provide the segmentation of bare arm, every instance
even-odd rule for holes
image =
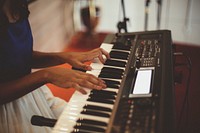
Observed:
[[[35,51],[33,51],[32,58],[32,68],[43,68],[53,66],[59,65],[65,63],[62,59],[61,61],[60,54],[62,53],[47,53]]]
[[[43,85],[47,83],[51,83],[57,86],[64,88],[75,88],[75,89],[83,94],[86,94],[86,90],[85,92],[84,88],[96,89],[99,90],[105,88],[106,86],[103,80],[99,79],[93,75],[69,69],[56,67],[57,68],[53,67],[51,68],[43,69],[28,75],[16,80],[3,83],[0,83],[0,105],[12,101],[25,95]]]
[[[73,87],[74,88],[78,91],[84,94],[87,92],[83,89],[84,87],[98,90],[102,89],[106,87],[104,81],[90,74],[85,73],[68,69],[64,68],[59,68],[55,67],[57,68],[47,68],[30,74],[22,78],[11,81],[0,83],[0,104],[3,104],[11,101],[21,97],[25,95],[43,85],[47,83],[51,83],[60,87],[65,88]],[[102,49],[98,48],[88,52],[77,53],[75,52],[67,53],[61,52],[63,53],[45,53],[33,51],[33,67],[36,68],[47,67],[57,65],[64,63],[68,63],[78,68],[82,68],[87,70],[91,70],[90,66],[84,64],[84,62],[89,61],[90,61],[95,58],[99,58],[99,60],[103,63],[104,63],[104,59],[103,59],[102,55],[104,55],[108,58],[109,58],[109,54]]]
[[[45,76],[45,72],[43,71],[37,71],[37,72],[30,74],[22,78],[16,80],[10,81],[4,83],[0,83],[0,104],[3,104],[14,100],[25,95],[26,94],[47,83],[47,78]]]
[[[84,63],[84,62],[91,61],[95,58],[98,58],[103,64],[104,62],[103,55],[107,57],[105,58],[110,58],[109,54],[104,50],[101,48],[96,48],[96,49],[86,52],[64,52],[50,53],[46,53],[34,51],[33,53],[33,57],[32,66],[34,68],[41,68],[53,66],[58,65],[65,63],[68,63],[74,67],[83,69],[87,70],[91,70],[91,67],[85,64]]]

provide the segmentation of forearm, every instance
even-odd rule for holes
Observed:
[[[32,68],[42,68],[54,66],[59,65],[65,63],[60,57],[60,55],[63,53],[46,53],[35,51],[33,53]]]
[[[47,83],[48,83],[48,79],[45,72],[41,70],[28,75],[22,78],[12,81],[11,81],[4,83],[0,83],[0,105],[3,104],[4,104],[17,99],[25,95],[41,86]]]

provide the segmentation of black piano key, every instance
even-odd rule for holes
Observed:
[[[105,81],[106,85],[113,84],[120,85],[120,82],[118,81],[106,79],[101,79]]]
[[[100,72],[98,76],[99,78],[103,78],[116,79],[122,79],[123,75],[122,73],[115,73],[109,72],[111,73],[107,72]]]
[[[111,72],[105,71],[101,71],[100,74],[105,74],[118,76],[122,76],[123,75],[123,71],[122,73],[118,72],[114,72],[110,71]]]
[[[92,98],[88,98],[87,101],[101,103],[110,104],[114,104],[114,100],[105,99],[99,98],[94,99]]]
[[[91,94],[102,94],[100,93],[104,94],[113,95],[117,95],[117,93],[115,92],[110,91],[106,90],[93,90],[92,89]]]
[[[85,114],[95,116],[104,117],[109,118],[110,116],[108,113],[97,111],[85,109],[81,112],[81,114]]]
[[[73,129],[75,130],[70,133],[93,133],[93,131],[83,131],[79,129]]]
[[[105,78],[118,79],[122,79],[122,75],[115,74],[111,73],[110,74],[108,73],[101,73],[97,76],[100,78]]]
[[[104,67],[100,70],[103,71],[111,72],[118,73],[123,73],[125,71],[123,69],[110,67]]]
[[[119,89],[119,85],[113,84],[107,84],[107,88],[118,89]]]
[[[105,131],[105,129],[103,128],[93,126],[85,125],[78,125],[74,126],[75,131],[76,129],[86,131],[91,131],[100,133],[104,133]]]
[[[122,43],[116,43],[118,42],[114,43],[114,45],[112,49],[116,49],[123,50],[130,51],[131,47],[131,45],[125,45]]]
[[[112,95],[107,95],[103,94],[99,93],[101,94],[91,94],[88,96],[92,99],[101,98],[106,99],[115,100],[116,98],[116,96]]]
[[[126,52],[116,51],[112,51],[110,52],[110,56],[111,58],[120,59],[127,60],[129,55],[130,54]]]
[[[117,75],[115,74],[122,75],[123,75],[124,72],[122,71],[115,71],[109,70],[111,71],[107,70],[103,69],[105,70],[101,70],[101,73],[107,73],[112,74],[110,73]]]
[[[127,52],[121,51],[113,50],[109,53],[112,54],[116,54],[120,55],[127,56],[130,54]]]
[[[94,105],[87,105],[89,104],[86,105],[82,108],[87,109],[100,110],[101,111],[112,112],[112,109],[110,108],[100,106]]]
[[[121,67],[125,67],[126,66],[126,62],[125,61],[121,61],[115,60],[107,59],[105,63],[103,64],[105,65],[114,66]]]
[[[109,74],[122,75],[123,75],[124,72],[122,71],[110,71],[103,69],[105,70],[101,70],[101,73]]]
[[[116,59],[127,60],[128,58],[129,57],[125,57],[120,55],[110,55],[111,58]]]
[[[103,127],[107,126],[107,123],[95,120],[93,120],[82,118],[84,119],[79,119],[78,118],[77,123],[84,124],[92,125],[105,126]]]

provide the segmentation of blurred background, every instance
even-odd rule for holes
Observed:
[[[148,1],[148,26],[146,30],[158,30],[158,11],[160,14],[160,25],[159,29],[168,29],[172,31],[172,35],[173,41],[186,44],[198,46],[200,45],[200,36],[199,38],[200,30],[200,14],[199,16],[200,8],[200,0],[165,0],[158,2],[159,0],[125,0],[124,4],[126,16],[129,20],[127,23],[127,28],[128,32],[142,31],[145,30],[145,10],[147,1]],[[35,38],[35,43],[38,44],[42,43],[42,47],[44,47],[44,44],[48,43],[48,46],[53,45],[61,45],[61,50],[63,42],[68,42],[68,38],[77,31],[83,30],[83,25],[81,21],[80,12],[81,8],[83,8],[88,5],[88,0],[37,0],[30,3],[31,16],[30,17],[32,27]],[[100,17],[99,22],[96,28],[96,32],[118,32],[117,25],[119,21],[123,21],[123,10],[121,0],[93,0],[94,5],[99,7],[100,11],[98,15]],[[44,36],[51,36],[51,38],[45,39]],[[54,47],[50,50],[59,50],[59,48],[54,49]],[[160,4],[161,10],[158,9]],[[41,48],[44,50],[45,48]]]

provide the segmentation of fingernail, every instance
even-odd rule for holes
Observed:
[[[102,83],[105,83],[105,81],[101,79],[100,79]]]
[[[107,88],[107,85],[105,84],[100,84],[101,88]]]
[[[87,66],[87,70],[91,71],[92,69],[92,67],[91,66]]]
[[[103,88],[107,88],[107,85],[105,84],[103,84]]]
[[[88,93],[86,92],[81,93],[85,95]]]
[[[84,96],[85,95],[88,93],[84,90],[81,90],[81,92]]]
[[[101,86],[97,86],[97,88],[95,89],[101,90],[103,88]]]

